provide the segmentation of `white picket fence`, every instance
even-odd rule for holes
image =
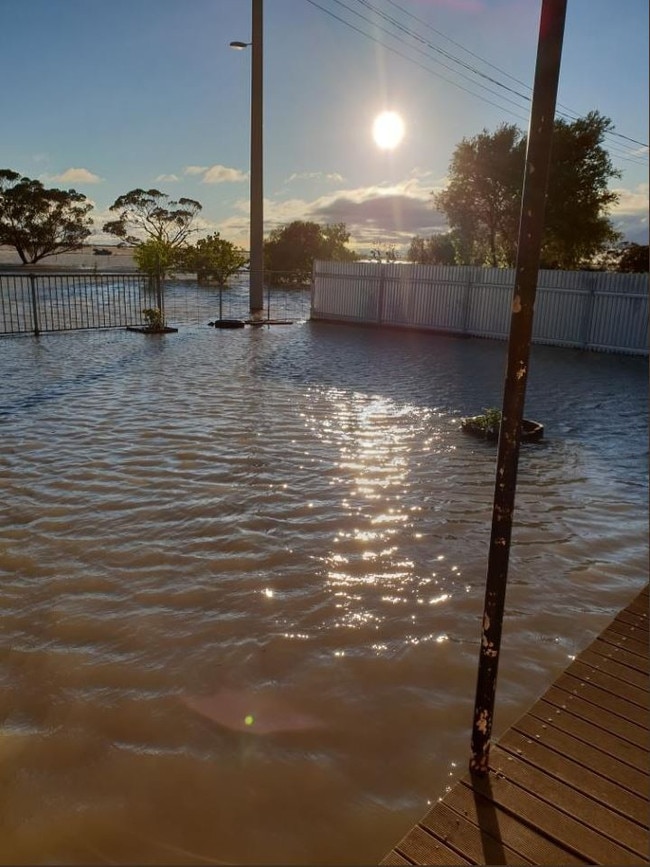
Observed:
[[[508,339],[515,275],[514,269],[481,268],[465,266],[434,266],[413,264],[315,261],[313,272],[311,319],[350,322],[436,331],[500,339]],[[648,275],[579,271],[540,271],[536,297],[533,336],[533,342],[619,353],[648,355]]]

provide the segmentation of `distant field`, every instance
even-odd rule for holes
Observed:
[[[35,268],[39,270],[88,270],[109,271],[127,271],[136,270],[132,254],[132,248],[120,248],[108,245],[96,245],[98,249],[106,249],[111,250],[111,255],[94,255],[93,246],[88,246],[76,252],[66,253],[47,257],[29,268]],[[6,246],[0,246],[0,268],[4,271],[23,268],[21,261],[14,248]]]

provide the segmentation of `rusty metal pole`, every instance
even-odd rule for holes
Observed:
[[[498,448],[491,535],[488,563],[471,746],[470,771],[481,776],[487,774],[503,619],[522,421],[527,380],[537,279],[539,267],[545,205],[567,0],[542,0],[533,96],[528,137],[518,241],[518,249],[502,410],[502,419]]]

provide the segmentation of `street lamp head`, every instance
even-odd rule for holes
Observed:
[[[253,43],[249,43],[241,41],[231,41],[229,44],[231,48],[238,50],[242,50],[250,46]]]

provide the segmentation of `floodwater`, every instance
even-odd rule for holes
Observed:
[[[71,333],[0,340],[2,519],[0,527],[0,862],[16,864],[319,864],[376,863],[467,767],[496,450],[459,432],[459,417],[500,403],[506,347],[498,342],[298,322],[290,326],[225,331],[192,324],[161,338],[119,331]],[[522,449],[494,735],[514,721],[647,579],[647,360],[534,346],[526,414],[545,423],[545,441]]]

